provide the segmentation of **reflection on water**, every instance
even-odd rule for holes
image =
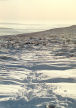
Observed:
[[[32,37],[30,43],[25,41],[24,45],[21,44],[20,42],[16,44],[14,45],[14,42],[10,41],[10,45],[8,46],[8,42],[6,41],[2,44],[4,45],[3,47],[1,42],[0,47],[1,45],[0,54],[0,108],[45,108],[45,105],[52,104],[56,105],[59,108],[75,108],[76,104],[76,73],[75,75],[76,69],[76,63],[75,50],[75,46],[72,42],[71,46],[63,47],[64,46],[57,43],[59,42],[58,40],[56,44],[53,39],[50,40],[52,41],[47,44],[46,44],[49,39],[44,42],[45,39],[41,39],[39,38],[40,42],[39,40],[40,43],[37,43],[37,39],[32,40]],[[9,47],[11,46],[12,44],[12,47]],[[21,45],[23,46],[21,47],[20,47]]]

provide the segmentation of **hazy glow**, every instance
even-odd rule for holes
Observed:
[[[76,23],[76,0],[0,0],[0,21],[41,21],[50,22],[48,21],[53,22],[61,22]]]

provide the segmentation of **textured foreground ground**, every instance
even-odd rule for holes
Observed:
[[[45,105],[52,104],[56,105],[57,108],[75,108],[76,104],[76,26],[70,26],[72,27],[54,29],[42,32],[26,34],[14,36],[8,36],[0,37],[0,108],[45,108]]]

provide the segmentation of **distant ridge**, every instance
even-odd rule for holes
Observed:
[[[76,37],[76,25],[72,25],[68,27],[65,27],[55,28],[43,31],[30,33],[26,33],[15,35],[11,35],[5,36],[7,35],[3,36],[0,36],[0,38],[4,38],[2,37],[7,38],[5,37],[9,38],[9,36],[14,39],[14,37],[20,37],[18,38],[23,37],[33,37],[31,36],[38,37],[43,37],[54,36],[63,37],[61,36],[67,37],[65,36],[72,37],[70,36],[75,37]]]
[[[68,31],[72,29],[73,31],[73,29],[76,30],[76,25],[71,25],[73,26],[63,27],[62,27],[50,29],[50,31],[55,30],[53,31],[59,30],[57,31],[61,30],[64,31],[64,30]]]
[[[45,31],[45,32],[50,34],[51,37],[51,35],[60,36],[65,36],[69,35],[67,36],[73,35],[71,36],[76,36],[76,25],[71,25],[73,26],[66,27],[56,28]]]
[[[67,27],[57,28],[44,31],[32,33],[23,34],[13,35],[4,36],[0,36],[0,48],[6,48],[11,49],[9,48],[16,49],[29,48],[27,47],[31,48],[32,47],[34,49],[36,47],[41,49],[42,47],[46,48],[50,48],[52,44],[52,48],[57,48],[56,56],[59,55],[64,55],[66,56],[67,55],[68,57],[70,52],[71,56],[75,57],[76,53],[73,54],[75,55],[72,55],[72,51],[73,52],[76,52],[76,47],[75,49],[76,43],[76,26],[74,25],[75,26],[71,25],[73,26]],[[69,54],[64,53],[66,52]],[[61,52],[60,50],[61,48]],[[62,53],[59,53],[60,52]]]
[[[73,26],[69,26],[72,28],[76,28],[76,25],[71,25]]]
[[[0,27],[0,29],[12,29],[14,28],[10,28]]]

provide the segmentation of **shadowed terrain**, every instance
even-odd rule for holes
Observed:
[[[58,108],[75,108],[76,104],[76,92],[75,94],[76,88],[76,27],[74,24],[73,26],[61,28],[57,28],[45,31],[44,31],[33,33],[24,34],[4,36],[0,36],[0,108],[45,108],[45,106],[50,104],[54,105]]]

